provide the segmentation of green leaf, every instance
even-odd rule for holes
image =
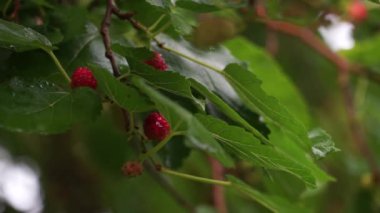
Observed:
[[[169,9],[172,5],[171,0],[147,0],[149,1],[143,0],[135,0],[131,1],[118,1],[118,7],[125,10],[132,11],[136,11],[134,18],[148,27],[152,26],[163,14],[168,15]],[[129,30],[132,27],[124,21],[123,25],[122,22],[114,24],[115,19],[113,19],[111,26],[117,27],[120,29],[122,24],[124,27],[129,26]],[[136,37],[131,34],[127,36],[124,35],[125,38],[134,42]],[[157,26],[160,27],[169,19],[165,18],[162,23]],[[102,16],[104,12],[101,9],[100,15]],[[111,30],[111,36],[113,34]]]
[[[309,169],[312,174],[317,180],[317,182],[321,184],[328,181],[332,181],[335,179],[327,174],[322,170],[312,161],[312,157],[307,153],[300,147],[295,144],[293,139],[290,135],[285,132],[281,128],[274,125],[269,125],[271,132],[269,138],[272,144],[273,144],[287,154],[287,156],[295,161],[300,162]]]
[[[173,6],[172,2],[170,1],[172,0],[144,0],[147,2],[152,5],[159,7],[166,8]]]
[[[197,23],[197,22],[195,18],[195,14],[192,11],[183,9],[181,8],[175,8],[170,11],[171,22],[178,33],[182,35],[186,35],[191,33],[194,26],[195,27]]]
[[[43,6],[51,9],[54,9],[54,6],[51,4],[46,1],[48,0],[32,0],[30,1],[39,6]]]
[[[205,87],[203,85],[192,79],[190,79],[191,85],[200,93],[206,97],[214,104],[218,107],[220,111],[224,113],[227,117],[241,125],[246,129],[251,132],[252,132],[253,135],[259,139],[264,143],[269,143],[268,139],[267,139],[256,129],[252,126],[233,109],[226,103],[220,98],[217,95],[210,91]]]
[[[192,93],[190,87],[190,82],[186,78],[175,72],[169,71],[162,72],[153,68],[144,62],[154,56],[150,51],[144,48],[129,48],[123,47],[119,45],[114,45],[113,49],[127,58],[128,62],[133,74],[135,74],[145,79],[151,83],[157,88],[161,89],[174,94],[180,96],[188,98],[193,99]]]
[[[317,159],[325,158],[327,154],[340,151],[339,149],[335,147],[335,144],[332,139],[330,135],[324,130],[320,128],[316,128],[312,130],[311,130],[308,135],[310,139],[313,143],[312,147],[312,151],[314,155]]]
[[[315,179],[312,175],[309,169],[300,162],[292,159],[275,147],[270,145],[262,145],[259,140],[253,137],[254,136],[243,129],[239,127],[229,125],[226,123],[218,119],[211,116],[207,116],[198,114],[196,117],[213,135],[213,137],[219,141],[239,158],[247,160],[258,166],[261,166],[265,168],[283,171],[291,174],[297,177],[303,181],[310,187],[316,187]]]
[[[98,86],[101,91],[117,105],[132,112],[140,112],[147,111],[152,109],[152,105],[146,97],[142,94],[141,94],[135,89],[122,83],[113,76],[106,70],[93,65],[92,64],[91,68],[98,82]]]
[[[182,166],[183,161],[190,155],[190,149],[186,146],[185,141],[185,137],[183,136],[174,136],[165,147],[163,157],[163,161],[167,167],[175,169],[177,169]]]
[[[280,172],[282,171],[264,170],[263,173],[264,177],[268,177],[263,179],[263,185],[266,186],[262,188],[268,193],[273,194],[280,196],[285,197],[289,200],[293,201],[298,200],[304,196],[306,191],[309,192],[314,192],[320,190],[319,188],[315,189],[309,189],[305,186],[301,180],[288,173]]]
[[[179,74],[174,72],[168,71],[164,72],[160,72],[151,68],[147,65],[143,64],[136,65],[132,60],[129,60],[131,68],[136,67],[136,72],[133,73],[147,80],[155,86],[156,88],[161,89],[174,94],[180,96],[188,98],[193,99],[192,93],[191,92],[190,85],[189,81]]]
[[[380,4],[380,0],[369,0],[374,3]]]
[[[162,53],[166,61],[170,66],[173,71],[178,72],[182,75],[195,80],[203,85],[210,91],[216,94],[232,108],[239,112],[239,113],[246,121],[257,129],[261,130],[263,134],[267,134],[267,129],[263,121],[259,121],[259,116],[251,110],[247,108],[230,84],[221,74],[211,70],[210,69],[174,54],[163,52]],[[161,34],[159,38],[167,47],[174,49],[200,61],[207,61],[207,63],[221,70],[230,63],[236,62],[236,60],[227,49],[221,46],[217,46],[206,50],[201,50],[196,48],[188,42],[182,39],[175,40],[167,36]]]
[[[67,41],[71,40],[81,35],[88,30],[89,23],[86,27],[89,17],[89,11],[85,7],[62,5],[60,5],[58,9],[51,13],[51,20],[49,20],[55,24],[52,25],[62,30],[64,36],[64,40]]]
[[[234,107],[242,104],[236,93],[227,80],[221,75],[204,67],[174,54],[162,52],[163,56],[173,71],[177,72],[188,78],[192,78],[204,85],[207,89],[216,93],[229,104]],[[205,61],[214,66],[223,69],[228,64],[236,61],[226,48],[220,47],[216,47],[205,51],[199,50],[183,39],[175,40],[165,35],[160,34],[159,39],[168,47],[185,53],[193,58],[203,61]]]
[[[20,78],[35,79],[45,78],[51,79],[52,76],[56,76],[57,79],[64,80],[60,74],[59,71],[54,63],[51,59],[49,55],[42,51],[38,50],[32,50],[34,51],[29,51],[17,53],[12,53],[9,58],[1,64],[0,69],[0,78],[4,78],[6,79],[12,76],[16,76]],[[66,84],[68,82],[63,82]],[[19,62],[22,61],[22,63]]]
[[[207,0],[180,0],[176,1],[176,6],[179,7],[192,11],[196,12],[203,13],[218,11],[219,9],[214,3],[213,1]],[[220,1],[219,2],[220,4]]]
[[[69,73],[74,71],[77,67],[82,66],[86,66],[92,64],[96,65],[99,67],[106,69],[110,72],[112,72],[112,68],[109,59],[105,57],[105,48],[101,37],[99,32],[97,28],[94,24],[87,24],[81,27],[87,30],[82,34],[78,35],[72,40],[68,42],[62,44],[57,54],[65,68],[67,69]],[[122,65],[127,66],[126,60],[122,57],[115,53],[114,55],[117,63],[120,67]]]
[[[153,68],[145,63],[146,60],[150,60],[153,56],[152,52],[145,48],[133,48],[127,47],[120,45],[114,45],[113,48],[114,51],[126,57],[131,70],[132,74],[142,77],[151,83],[154,87],[167,92],[173,94],[177,96],[177,103],[179,98],[184,97],[183,101],[191,102],[192,103],[185,106],[196,106],[199,110],[204,110],[204,103],[200,100],[193,96],[190,86],[190,82],[183,76],[176,72],[170,70],[163,72]]]
[[[10,82],[2,83],[0,86],[0,117],[0,126],[10,131],[23,132],[32,132],[46,134],[50,134],[63,132],[67,130],[75,123],[93,121],[99,114],[101,110],[101,105],[100,100],[96,93],[91,89],[87,88],[79,88],[69,92],[63,90],[58,86],[52,83],[45,81],[38,81],[28,82],[14,77]]]
[[[142,91],[148,95],[156,105],[159,111],[163,114],[170,124],[172,133],[179,132],[184,132],[187,138],[188,144],[190,146],[204,151],[208,153],[217,159],[226,166],[230,167],[234,164],[217,141],[215,141],[211,135],[203,125],[189,112],[176,103],[161,94],[145,83],[143,79],[139,77],[135,76],[132,80],[135,85]]]
[[[217,211],[211,206],[203,205],[199,205],[201,206],[197,206],[195,212],[198,213],[217,213]]]
[[[111,115],[113,111],[105,111],[96,121],[80,129],[82,133],[85,132],[85,137],[80,141],[84,143],[86,154],[91,158],[91,162],[95,164],[100,168],[104,169],[103,173],[109,173],[120,176],[120,167],[122,166],[126,159],[131,159],[136,156],[134,156],[134,151],[130,145],[130,138],[123,129],[119,128],[117,124]]]
[[[266,122],[270,122],[286,130],[289,134],[293,135],[298,145],[308,151],[311,145],[308,140],[306,130],[302,123],[287,110],[278,100],[273,97],[266,94],[261,87],[261,81],[252,73],[237,64],[229,64],[225,69],[224,75],[236,90],[242,99],[250,109],[259,113],[264,116]]]
[[[266,51],[246,39],[242,37],[237,37],[223,44],[228,48],[234,56],[248,64],[248,70],[256,75],[262,82],[262,88],[267,94],[276,98],[287,108],[292,115],[296,116],[305,126],[309,126],[310,120],[307,107],[301,95],[297,89],[275,61],[271,57]]]
[[[282,197],[277,197],[279,196],[265,194],[252,188],[252,187],[240,180],[232,176],[228,176],[228,180],[232,182],[231,188],[232,187],[243,193],[252,199],[264,206],[271,211],[277,213],[285,213],[306,212],[310,212],[310,211],[295,204],[287,200]]]
[[[30,28],[26,27],[10,22],[0,19],[0,47],[10,49],[19,52],[36,49],[50,50],[54,49],[51,43],[46,37],[35,31]]]
[[[352,49],[345,51],[342,52],[350,61],[356,63],[370,67],[370,68],[375,70],[380,73],[380,62],[377,54],[380,47],[380,34],[377,34],[368,39],[362,41],[356,42],[355,47]]]

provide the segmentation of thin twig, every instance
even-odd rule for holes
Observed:
[[[139,31],[141,31],[145,33],[146,35],[156,43],[158,47],[163,47],[163,43],[156,39],[154,35],[150,32],[149,28],[142,24],[140,22],[133,18],[134,14],[135,13],[123,13],[116,7],[113,8],[113,13],[121,19],[124,20],[128,21],[132,26],[134,28]]]
[[[193,206],[184,198],[182,196],[162,175],[157,172],[156,168],[151,162],[145,161],[144,163],[144,167],[153,179],[169,194],[176,200],[176,202],[186,209],[188,212],[195,213],[195,207]]]
[[[115,76],[116,77],[120,76],[120,72],[117,65],[116,61],[111,48],[111,41],[109,32],[109,28],[111,24],[111,15],[112,17],[114,7],[113,0],[107,0],[107,5],[106,10],[101,26],[101,33],[103,41],[106,51],[105,55],[110,61],[112,68],[114,77]]]
[[[120,76],[120,72],[117,65],[116,61],[111,48],[111,41],[109,32],[109,28],[111,24],[111,17],[113,13],[114,7],[114,5],[113,0],[107,0],[107,5],[106,10],[101,26],[101,33],[103,41],[106,51],[105,55],[109,60],[111,64],[114,77],[116,77],[116,78]],[[125,127],[127,132],[128,132],[130,128],[129,119],[129,115],[127,111],[123,109],[123,116],[125,120]]]
[[[163,173],[179,177],[190,180],[202,183],[210,184],[214,185],[227,186],[231,186],[232,183],[230,181],[218,180],[192,175],[176,171],[172,170],[162,167],[160,167],[159,170],[160,171]]]
[[[380,171],[377,164],[375,156],[373,152],[369,146],[366,138],[364,129],[359,120],[357,114],[355,107],[353,95],[350,86],[349,88],[350,74],[348,69],[339,71],[339,85],[342,92],[343,97],[345,104],[346,112],[350,130],[351,130],[351,135],[355,143],[361,154],[366,160],[371,170],[372,176],[375,183],[379,183],[380,179]]]

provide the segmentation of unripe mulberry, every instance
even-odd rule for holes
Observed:
[[[141,175],[143,171],[143,167],[142,164],[138,161],[127,161],[122,167],[122,171],[125,176],[130,177],[135,177]]]

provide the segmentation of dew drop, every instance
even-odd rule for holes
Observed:
[[[28,39],[35,39],[35,36],[31,28],[26,28],[24,31],[23,35]]]

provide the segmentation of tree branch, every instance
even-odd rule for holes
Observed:
[[[134,14],[135,13],[123,13],[116,7],[113,8],[113,13],[121,19],[124,20],[128,21],[132,26],[134,28],[139,31],[141,31],[143,32],[151,39],[156,43],[158,47],[162,48],[163,47],[163,43],[156,39],[154,35],[151,33],[147,27],[139,22],[135,19],[133,18]]]
[[[213,185],[213,200],[214,206],[218,213],[227,213],[228,211],[225,199],[224,191],[224,187],[219,185]],[[222,165],[212,157],[209,157],[209,161],[211,165],[212,169],[212,178],[218,180],[223,180],[224,169]]]
[[[117,65],[116,61],[111,48],[111,41],[109,32],[109,28],[111,24],[111,15],[112,17],[114,7],[113,0],[107,0],[107,5],[106,10],[101,26],[101,33],[103,41],[106,51],[105,55],[110,61],[112,68],[114,77],[115,76],[116,77],[120,76],[120,72]]]

